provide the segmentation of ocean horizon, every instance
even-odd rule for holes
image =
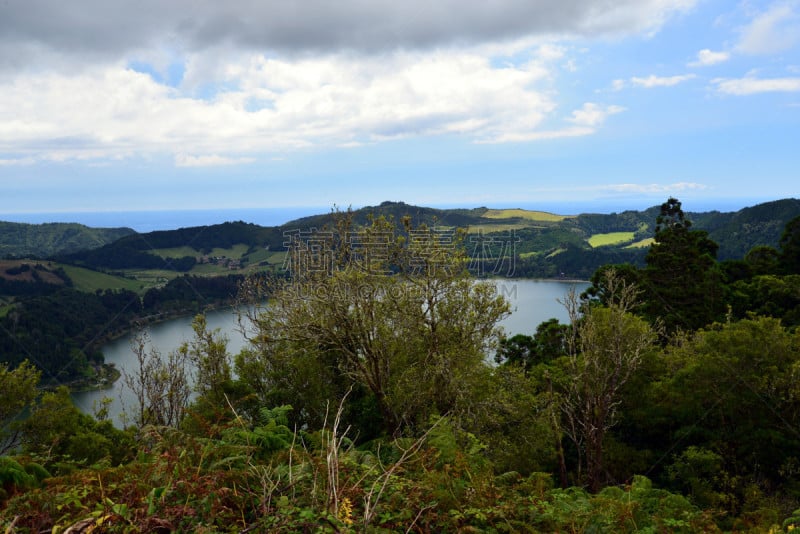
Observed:
[[[219,224],[226,222],[242,221],[263,226],[278,226],[298,218],[327,212],[331,208],[315,207],[292,207],[288,208],[201,209],[169,210],[56,212],[16,213],[0,213],[0,221],[34,224],[53,223],[77,223],[96,228],[110,228],[127,227],[141,233],[164,230]]]

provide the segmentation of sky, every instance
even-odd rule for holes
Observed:
[[[437,207],[523,207],[569,213],[645,208],[677,196],[686,210],[736,209],[763,201],[800,196],[800,0],[368,0],[170,0],[107,1],[6,0],[0,3],[0,213],[284,208],[375,205],[387,199]]]

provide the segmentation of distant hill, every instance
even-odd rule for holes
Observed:
[[[35,224],[4,222],[0,221],[0,258],[26,258],[35,257],[42,258],[100,247],[113,242],[127,235],[136,234],[131,228],[92,228],[76,223],[57,223]]]
[[[284,235],[279,227],[265,227],[239,221],[214,225],[129,235],[101,247],[58,256],[59,261],[92,268],[117,270],[128,269],[157,269],[171,271],[188,272],[205,256],[215,255],[215,250],[222,249],[226,250],[238,245],[244,245],[244,255],[256,254],[267,248],[278,250],[283,246]],[[230,259],[242,260],[242,253],[238,252],[239,257]]]
[[[718,260],[741,258],[756,245],[764,245],[777,247],[785,226],[788,221],[800,214],[800,199],[784,199],[760,204],[729,213],[711,212],[700,214],[689,213],[688,217],[695,222],[694,227],[708,231],[710,238],[719,244]]]
[[[478,271],[483,274],[541,277],[589,277],[601,264],[626,262],[641,265],[652,240],[659,207],[606,214],[587,213],[567,216],[523,209],[491,209],[484,207],[469,209],[440,209],[411,205],[401,202],[386,202],[351,211],[356,225],[367,225],[371,217],[384,216],[399,221],[408,216],[414,226],[422,224],[448,231],[458,227],[468,230],[467,243],[474,260],[479,256]],[[244,271],[259,268],[280,268],[285,252],[286,233],[333,227],[335,214],[330,212],[291,221],[277,227],[264,227],[240,221],[222,224],[140,234],[130,233],[113,242],[79,251],[52,255],[57,261],[99,270],[128,271],[127,276],[140,276],[129,271],[185,272],[207,276],[235,270]],[[718,256],[720,260],[741,258],[755,245],[777,246],[784,227],[788,221],[800,214],[800,199],[784,199],[757,205],[734,212],[686,212],[694,228],[705,230],[720,246]],[[494,242],[495,252],[486,253],[486,242]],[[510,262],[514,253],[513,265],[498,266],[498,261]]]

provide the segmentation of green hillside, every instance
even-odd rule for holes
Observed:
[[[206,276],[282,269],[289,234],[302,235],[334,228],[336,213],[330,212],[291,221],[279,227],[264,227],[240,221],[214,225],[138,234],[126,229],[116,230],[124,235],[110,243],[100,241],[115,236],[111,230],[91,229],[77,225],[16,225],[16,242],[6,236],[6,255],[40,255],[46,250],[63,250],[55,244],[77,246],[76,235],[95,236],[82,250],[55,253],[50,256],[64,264],[108,273],[117,277],[105,279],[75,270],[79,288],[124,288],[138,291],[165,283],[183,273]],[[473,264],[479,274],[499,272],[488,263],[514,259],[513,265],[503,269],[506,275],[529,277],[588,277],[601,265],[608,263],[629,263],[641,266],[652,238],[659,207],[606,214],[590,213],[569,216],[531,210],[475,208],[471,209],[438,209],[397,202],[383,203],[350,211],[356,228],[368,224],[371,218],[382,216],[398,222],[408,219],[413,226],[426,225],[444,232],[453,232],[458,228],[466,231],[465,245],[477,263]],[[777,246],[783,228],[790,219],[800,214],[800,199],[785,199],[757,205],[734,212],[686,212],[694,228],[707,231],[710,238],[719,244],[718,259],[742,258],[755,245]],[[35,230],[40,232],[21,245],[27,234]],[[76,232],[72,240],[65,238],[70,228]],[[56,236],[56,228],[62,229],[61,239]],[[49,249],[40,244],[49,241]]]
[[[0,258],[49,257],[62,254],[67,254],[83,250],[97,248],[115,241],[127,235],[136,234],[131,228],[92,228],[76,223],[57,223],[33,224],[6,222],[0,221]]]

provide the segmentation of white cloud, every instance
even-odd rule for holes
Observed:
[[[800,41],[800,15],[797,10],[798,6],[798,1],[789,0],[772,4],[766,11],[756,16],[749,25],[742,29],[740,40],[737,46],[738,51],[746,54],[757,55],[778,53],[790,49]]]
[[[585,103],[580,109],[574,110],[566,121],[574,125],[554,130],[536,130],[524,132],[508,132],[489,139],[485,139],[478,142],[483,143],[525,142],[552,139],[587,136],[595,133],[598,127],[602,125],[609,116],[622,112],[625,108],[615,105],[603,106],[593,103]]]
[[[553,47],[538,47],[529,53],[529,61],[516,65],[495,65],[491,58],[469,51],[405,52],[355,58],[348,53],[297,59],[267,58],[260,55],[239,55],[212,68],[216,81],[209,94],[209,84],[175,88],[157,83],[150,75],[129,69],[123,64],[85,69],[77,73],[23,73],[0,82],[0,152],[51,160],[123,158],[155,154],[183,154],[174,159],[177,166],[240,164],[256,153],[279,152],[314,146],[350,146],[412,136],[458,134],[478,142],[499,142],[591,134],[609,114],[618,113],[622,108],[587,104],[572,114],[570,129],[552,132],[541,127],[557,108],[551,86],[558,67],[551,63],[564,53]],[[187,63],[186,78],[193,78],[196,70],[207,72],[206,57],[193,56]]]
[[[196,156],[185,154],[177,154],[175,157],[175,165],[178,167],[200,167],[223,166],[246,164],[254,162],[255,158],[236,158],[220,156],[216,154]]]
[[[800,78],[771,78],[759,79],[751,77],[736,79],[716,79],[711,81],[717,85],[717,90],[722,93],[740,96],[772,92],[796,92],[800,91]]]
[[[633,77],[630,79],[631,83],[635,86],[647,88],[664,87],[670,87],[695,78],[695,74],[688,74],[686,75],[678,75],[667,77],[658,77],[654,75],[651,75],[645,78],[637,77]]]
[[[594,103],[589,102],[584,104],[580,109],[573,111],[571,117],[568,121],[580,126],[587,126],[593,128],[602,124],[607,117],[624,111],[623,107],[612,105],[604,107]]]
[[[33,158],[0,158],[0,167],[26,166],[32,165],[36,163],[36,160]]]
[[[675,193],[689,191],[704,190],[708,188],[703,184],[691,182],[679,182],[670,184],[660,184],[656,183],[646,184],[624,183],[620,184],[607,184],[596,187],[599,189],[617,193],[657,194],[670,193]]]
[[[689,63],[688,66],[693,67],[700,67],[709,66],[725,62],[730,59],[730,53],[726,52],[716,52],[709,49],[702,49],[697,54],[697,60]]]

